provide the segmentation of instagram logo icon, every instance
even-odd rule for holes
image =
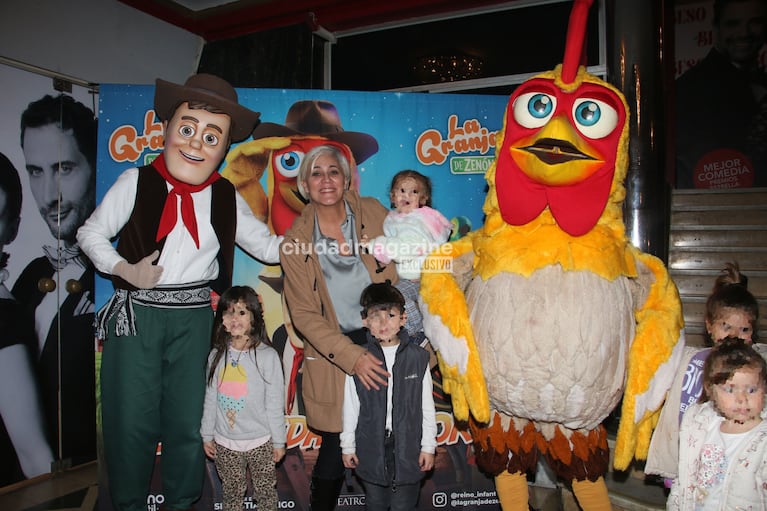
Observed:
[[[438,508],[447,506],[447,494],[443,492],[437,492],[432,495],[432,503],[434,507]]]

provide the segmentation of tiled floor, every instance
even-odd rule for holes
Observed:
[[[5,511],[95,511],[97,507],[97,463],[93,462],[85,465],[48,475],[38,477],[3,489],[0,495],[0,510]]]
[[[4,489],[0,495],[0,511],[97,511],[97,466],[96,462],[48,476],[44,476]],[[661,486],[644,481],[640,475],[625,473],[616,474],[610,473],[606,478],[614,511],[653,511],[665,509],[665,496]],[[533,491],[531,504],[541,511],[569,511],[578,509],[571,493],[566,490],[556,490],[538,489]]]
[[[663,486],[652,481],[646,480],[642,474],[637,472],[628,473],[617,473],[609,472],[605,478],[608,488],[610,500],[614,511],[662,511],[666,509],[666,496]],[[571,491],[560,484],[555,488],[535,486],[530,486],[530,505],[537,511],[581,511]]]
[[[606,477],[606,481],[611,500],[615,510],[635,511],[666,510],[666,491],[660,481],[646,479],[641,472],[623,472],[619,473],[611,472]]]

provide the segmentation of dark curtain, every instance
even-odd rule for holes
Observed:
[[[201,56],[198,71],[217,75],[227,80],[235,87],[248,88],[288,88],[301,89],[322,88],[322,50],[323,40],[313,35],[307,24],[299,24],[282,28],[265,31],[234,38],[206,43]]]

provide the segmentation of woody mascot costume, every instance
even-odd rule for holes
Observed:
[[[162,487],[165,510],[189,509],[202,493],[204,458],[199,430],[204,400],[205,370],[213,319],[210,298],[212,289],[220,293],[231,285],[235,243],[264,263],[278,263],[281,237],[271,234],[267,226],[257,219],[230,183],[216,171],[233,141],[245,140],[258,122],[259,114],[239,105],[236,91],[229,83],[213,75],[201,74],[191,76],[183,86],[157,79],[154,108],[164,127],[165,150],[149,165],[124,171],[77,234],[80,245],[100,272],[111,274],[116,292],[97,315],[98,333],[104,340],[101,371],[101,385],[104,450],[112,500],[116,510],[145,511],[158,441],[162,443]],[[109,241],[118,237],[116,250]]]

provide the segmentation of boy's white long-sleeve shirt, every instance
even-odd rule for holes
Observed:
[[[343,410],[343,429],[340,435],[340,441],[343,454],[356,454],[356,431],[360,405],[353,376],[347,375],[345,383]],[[436,412],[433,397],[433,385],[430,371],[427,365],[422,382],[422,428],[421,451],[432,454],[436,452],[437,438]],[[386,427],[391,430],[392,412],[392,392],[393,380],[392,371],[389,370],[390,375],[388,379],[387,396]],[[393,368],[398,346],[382,347],[387,367]]]
[[[170,285],[213,280],[218,276],[218,264],[216,258],[219,248],[218,240],[211,224],[211,186],[192,194],[198,229],[199,247],[198,249],[183,223],[180,211],[180,199],[177,205],[177,223],[169,234],[157,264],[164,268],[158,285]],[[123,260],[111,243],[128,221],[135,207],[141,207],[136,202],[139,168],[132,168],[123,172],[107,192],[99,205],[78,231],[77,239],[80,246],[100,272],[110,274],[117,263]],[[243,198],[235,191],[237,219],[235,242],[244,250],[264,263],[275,264],[279,262],[279,247],[282,237],[271,234],[267,225],[256,218]]]

